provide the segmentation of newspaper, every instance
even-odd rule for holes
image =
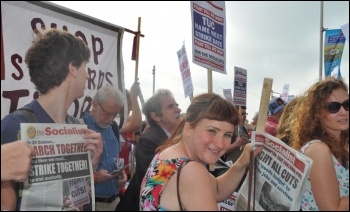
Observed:
[[[27,123],[21,123],[21,139],[24,140],[33,147],[34,152],[32,156],[31,170],[27,181],[23,183],[23,187],[20,210],[33,211],[68,211],[95,210],[94,185],[93,172],[90,151],[85,152],[83,146],[84,142],[82,129],[87,127],[86,125],[66,124],[49,124]]]
[[[226,199],[224,201],[220,202],[217,203],[218,209],[218,211],[233,211],[234,207],[234,204],[237,196],[237,192],[235,192],[232,194]]]
[[[252,191],[255,189],[255,195],[254,210],[259,211],[296,211],[300,210],[300,202],[303,190],[312,165],[312,160],[286,144],[280,140],[268,134],[260,132],[253,131],[252,136],[252,146],[264,146],[263,150],[255,160],[256,166],[255,182]],[[248,183],[249,177],[247,176],[238,192],[234,206],[234,210],[243,211],[248,209]],[[251,202],[250,209],[253,209],[253,201]],[[251,201],[253,197],[254,192],[251,192]]]

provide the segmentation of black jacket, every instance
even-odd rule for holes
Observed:
[[[168,139],[167,135],[162,128],[158,125],[151,125],[140,137],[137,143],[136,148],[136,166],[135,173],[132,178],[128,186],[117,207],[116,206],[116,211],[139,211],[140,191],[141,183],[152,160],[155,155],[155,150]]]

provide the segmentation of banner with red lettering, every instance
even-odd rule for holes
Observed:
[[[226,50],[226,28],[225,5],[225,1],[191,1],[190,5],[191,9],[192,25],[192,59],[193,63],[205,68],[224,74],[226,74],[226,62],[225,64],[226,56],[225,52]]]
[[[179,51],[177,51],[177,55],[179,63],[180,70],[182,78],[183,86],[184,90],[185,98],[189,96],[193,96],[193,86],[192,82],[190,69],[186,51],[185,46],[185,44],[183,44],[183,45]]]
[[[1,119],[6,115],[15,110],[23,106],[39,96],[33,83],[31,83],[27,67],[24,61],[25,53],[30,46],[35,36],[35,31],[43,29],[55,28],[67,30],[73,34],[82,38],[89,47],[91,51],[91,58],[87,65],[89,78],[85,87],[84,97],[74,101],[68,111],[69,114],[79,118],[83,112],[91,107],[91,101],[97,89],[104,85],[109,84],[118,86],[121,91],[125,94],[124,77],[124,70],[122,56],[122,41],[124,29],[120,27],[74,11],[64,7],[48,2],[35,1],[31,2],[27,1],[1,1],[1,25],[2,29],[1,40],[2,47],[1,48],[2,67],[1,92]]]
[[[234,70],[234,85],[233,98],[233,102],[235,105],[242,106],[246,106],[247,99],[246,101],[247,93],[247,70],[242,68],[236,67],[235,65]]]

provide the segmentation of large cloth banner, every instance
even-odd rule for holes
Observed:
[[[225,64],[226,56],[225,52],[226,38],[226,34],[225,1],[191,1],[192,30],[192,56],[193,63],[211,70],[221,73],[226,74],[226,62]]]
[[[336,76],[337,78],[341,78],[340,65],[345,42],[345,37],[342,32],[341,29],[333,29],[331,30],[326,30],[325,40],[324,47],[324,67],[325,77],[330,76]]]
[[[193,84],[192,82],[190,69],[187,55],[184,43],[183,45],[179,51],[177,51],[177,55],[179,63],[180,70],[182,78],[183,85],[185,97],[186,98],[189,96],[193,96]]]
[[[56,28],[66,30],[77,36],[81,37],[89,47],[91,51],[91,57],[87,67],[89,79],[88,78],[83,98],[74,101],[68,111],[69,114],[79,118],[83,112],[91,107],[91,101],[97,89],[104,85],[108,84],[117,86],[125,95],[124,76],[124,70],[122,56],[122,41],[124,29],[118,26],[113,25],[49,2],[1,1],[1,25],[2,29],[1,40],[1,57],[5,59],[2,63],[1,98],[1,119],[6,115],[20,107],[39,97],[38,91],[36,91],[34,84],[30,82],[29,72],[24,61],[25,53],[30,46],[38,31],[42,31],[42,29]]]

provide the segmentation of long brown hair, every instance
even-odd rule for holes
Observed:
[[[181,121],[170,138],[161,146],[155,151],[159,152],[175,144],[179,143],[182,139],[182,133],[186,122],[190,123],[190,126],[194,128],[202,119],[207,119],[211,120],[224,121],[232,124],[235,126],[239,124],[240,118],[239,112],[233,104],[220,96],[214,93],[204,93],[206,94],[201,94],[195,97],[188,108],[186,114]]]
[[[292,134],[292,141],[291,146],[299,151],[303,145],[308,142],[315,139],[320,140],[327,144],[331,151],[333,155],[337,158],[344,158],[349,161],[348,149],[349,139],[349,133],[348,129],[343,131],[341,131],[340,142],[334,142],[336,139],[326,131],[320,121],[321,116],[325,113],[321,113],[321,111],[324,111],[327,103],[327,100],[334,90],[338,89],[342,89],[348,92],[348,88],[343,80],[330,77],[316,83],[309,88],[306,92],[305,96],[303,100],[300,104],[297,113],[297,120],[294,126],[294,130]]]

